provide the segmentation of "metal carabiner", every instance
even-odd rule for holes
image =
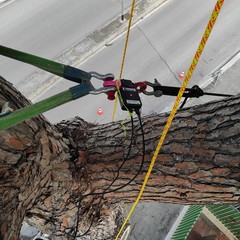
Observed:
[[[114,76],[112,73],[102,74],[98,73],[94,71],[90,71],[92,72],[88,72],[91,76],[101,80],[105,80],[103,81],[108,80],[114,80],[115,77]]]
[[[154,90],[151,92],[149,92],[145,90],[141,91],[146,95],[150,95],[151,97],[151,95],[157,97],[161,97],[163,94],[164,93],[160,90],[155,90],[154,88],[162,85],[157,81],[156,77],[154,80],[154,83],[148,82],[149,81],[144,81],[144,83],[148,86],[152,87]]]
[[[89,94],[96,95],[103,93],[106,93],[107,94],[112,91],[116,92],[116,87],[100,87],[102,88],[95,89],[90,91]]]

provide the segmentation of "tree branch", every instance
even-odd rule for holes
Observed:
[[[126,187],[118,191],[105,194],[101,204],[100,219],[98,215],[98,205],[101,195],[95,195],[108,187],[117,174],[117,170],[128,150],[131,139],[131,122],[126,123],[127,134],[125,138],[121,124],[118,122],[95,126],[86,122],[79,118],[62,122],[55,127],[48,123],[44,117],[40,116],[27,121],[4,131],[0,132],[0,193],[2,197],[0,201],[0,218],[1,234],[4,239],[17,239],[24,216],[28,222],[33,223],[41,230],[48,233],[54,233],[53,239],[67,239],[69,234],[76,225],[78,203],[80,198],[80,215],[79,234],[85,232],[91,222],[91,216],[94,216],[94,224],[90,234],[93,239],[111,238],[117,230],[122,212],[121,208],[115,205],[134,201],[141,186],[156,146],[167,120],[168,114],[155,115],[143,117],[145,137],[146,154],[143,170],[135,180]],[[240,128],[240,95],[219,101],[178,111],[159,155],[141,201],[157,201],[181,204],[202,204],[217,203],[236,204],[239,198]],[[119,187],[131,180],[140,167],[142,156],[142,140],[140,128],[137,120],[135,120],[132,149],[129,158],[122,168],[118,179],[110,189]],[[29,104],[29,101],[9,84],[1,78],[1,86],[0,99],[10,102],[10,107],[15,110]],[[106,228],[106,224],[110,226],[107,232],[101,231]],[[98,233],[102,232],[101,238]]]

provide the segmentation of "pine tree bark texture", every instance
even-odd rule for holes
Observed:
[[[144,178],[153,154],[169,114],[165,113],[160,115],[144,116],[142,120],[145,136],[145,144],[146,150],[144,167],[138,177],[130,184],[121,190],[104,195],[100,205],[98,204],[102,195],[90,195],[105,190],[117,174],[117,170],[128,150],[131,137],[131,126],[130,121],[125,123],[126,131],[126,136],[121,124],[117,122],[101,125],[95,125],[86,122],[79,117],[67,121],[63,121],[55,126],[51,124],[42,116],[37,117],[0,132],[0,227],[1,239],[17,240],[23,219],[46,233],[51,234],[51,239],[72,239],[78,216],[78,237],[88,229],[93,219],[93,224],[88,234],[77,239],[112,239],[123,219],[123,208],[125,203],[131,203],[135,200]],[[155,201],[180,204],[235,204],[239,201],[240,159],[240,95],[230,98],[178,111],[159,155],[141,201]],[[131,152],[129,158],[122,168],[118,180],[112,185],[111,189],[121,186],[129,181],[138,170],[141,162],[143,145],[140,126],[137,119],[134,119],[134,134]],[[1,77],[1,84],[0,99],[8,101],[13,109],[21,108],[30,104],[25,98],[6,81]]]

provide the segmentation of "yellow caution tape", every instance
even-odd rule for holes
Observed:
[[[160,151],[164,141],[172,122],[175,115],[183,94],[188,83],[195,69],[203,50],[210,35],[217,18],[224,2],[224,0],[218,0],[215,6],[211,16],[208,24],[202,38],[195,55],[192,61],[192,63],[183,82],[175,101],[175,102],[169,117],[165,126],[162,134],[152,159],[148,170],[141,188],[139,193],[136,199],[119,231],[115,239],[116,240],[118,240],[119,237],[139,201],[144,191],[146,185],[149,178],[157,157]]]

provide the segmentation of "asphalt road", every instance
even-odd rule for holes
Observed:
[[[121,14],[122,5],[120,0],[71,0],[71,4],[66,0],[40,0],[16,0],[6,4],[0,5],[0,44],[47,58],[53,59],[58,55],[88,35],[95,30],[103,26],[117,16]],[[1,75],[11,82],[17,87],[21,81],[36,70],[34,67],[0,56],[0,69]],[[124,8],[126,8],[131,4],[131,0],[124,0]]]
[[[177,75],[183,70],[187,71],[201,38],[210,17],[215,1],[201,0],[187,0],[183,1],[169,0],[151,15],[141,21],[132,28],[130,38],[124,70],[123,78],[130,79],[135,82],[147,80],[152,82],[155,77],[164,85],[180,86],[181,81]],[[224,62],[239,49],[240,35],[238,29],[240,22],[240,17],[239,13],[240,3],[238,0],[233,0],[225,3],[197,67],[190,82],[190,87],[196,84],[201,85],[205,81],[205,77]],[[82,99],[70,103],[49,112],[45,114],[50,121],[55,122],[78,115],[89,121],[102,123],[111,121],[113,108],[113,104],[106,100],[106,96],[102,94],[97,96],[88,96]],[[93,56],[87,61],[79,67],[87,71],[112,72],[117,78],[119,74],[125,36],[121,36],[111,43],[112,44]],[[144,114],[148,114],[152,112],[160,112],[169,107],[174,101],[174,97],[161,97],[159,100],[153,97],[143,96],[143,106],[142,110]],[[44,94],[41,98],[46,98],[46,97],[64,90],[73,85],[62,80],[50,90]],[[123,119],[127,115],[118,108],[117,115],[115,120]],[[103,107],[104,113],[101,117],[96,114],[99,107]],[[100,81],[95,81],[95,86],[101,86]]]

